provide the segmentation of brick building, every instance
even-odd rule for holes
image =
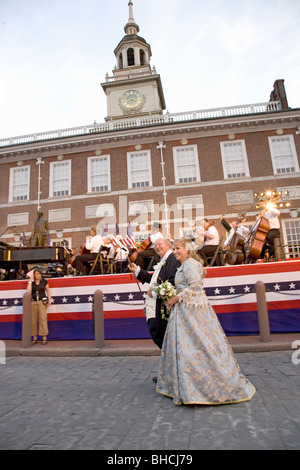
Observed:
[[[117,223],[121,233],[125,234],[130,221],[136,240],[142,240],[148,236],[153,221],[161,221],[165,235],[176,237],[189,233],[194,223],[198,223],[204,216],[215,220],[220,233],[225,234],[219,222],[223,214],[229,222],[239,214],[246,213],[246,224],[252,225],[258,212],[255,206],[254,193],[269,190],[289,190],[291,207],[281,209],[282,236],[285,244],[300,243],[300,170],[300,109],[289,108],[283,80],[276,80],[268,102],[263,103],[172,114],[166,112],[161,77],[150,63],[152,53],[150,45],[139,34],[139,28],[133,17],[133,4],[129,0],[129,19],[125,27],[125,35],[115,49],[116,64],[111,77],[107,75],[101,86],[107,97],[107,115],[104,123],[0,140],[0,199],[1,215],[0,226],[1,240],[14,245],[16,232],[29,237],[39,207],[49,221],[51,244],[66,244],[76,250],[86,238],[92,225],[97,225],[100,231],[113,232]]]

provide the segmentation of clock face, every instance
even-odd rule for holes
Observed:
[[[128,109],[132,109],[137,107],[141,105],[143,101],[143,97],[141,93],[135,90],[130,90],[126,92],[122,95],[121,101],[123,106]]]

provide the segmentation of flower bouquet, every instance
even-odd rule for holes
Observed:
[[[160,284],[155,284],[152,288],[152,289],[156,294],[158,298],[162,299],[163,303],[161,307],[161,318],[168,321],[171,311],[171,307],[167,307],[165,313],[164,302],[173,297],[177,295],[177,292],[175,288],[170,282],[171,281],[166,280]]]

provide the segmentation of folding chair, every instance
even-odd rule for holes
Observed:
[[[220,261],[222,266],[226,265],[225,264],[223,252],[223,238],[221,237],[219,241],[219,244],[213,256],[210,261],[209,266],[209,267],[213,266],[214,263],[218,255],[220,256]]]
[[[108,257],[108,254],[111,248],[106,246],[102,245],[101,245],[99,249],[98,253],[94,261],[93,262],[92,267],[89,273],[89,275],[93,274],[97,264],[99,263],[100,267],[100,273],[104,275],[104,265],[106,268],[106,272],[108,272],[110,261]],[[105,257],[104,252],[106,252],[106,256]]]

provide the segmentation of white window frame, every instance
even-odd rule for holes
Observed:
[[[187,145],[185,146],[179,146],[173,147],[173,160],[174,164],[175,182],[177,184],[192,184],[197,183],[201,181],[200,175],[199,162],[197,145]],[[191,150],[192,148],[194,152],[194,157],[195,175],[191,175],[188,179],[194,179],[191,181],[180,181],[179,172],[178,156],[179,152],[183,152],[187,150]]]
[[[72,247],[72,237],[64,237],[64,236],[61,238],[52,238],[50,242],[51,244],[51,246],[63,246],[71,249]],[[65,240],[66,244],[64,242]]]
[[[224,141],[220,142],[221,154],[223,169],[224,179],[227,180],[235,180],[250,177],[250,176],[247,153],[246,149],[245,140],[241,139],[242,140]],[[229,176],[227,164],[228,162],[226,159],[226,147],[232,146],[237,144],[241,146],[244,168],[245,175],[237,176],[231,177],[233,176]]]
[[[29,165],[27,166],[22,166],[14,167],[10,168],[10,173],[9,192],[9,202],[13,202],[15,203],[29,201],[30,191],[30,167]],[[28,171],[27,176],[27,192],[22,195],[23,199],[18,200],[14,199],[14,188],[13,181],[15,173],[19,171],[25,170],[25,169]]]
[[[89,157],[87,162],[88,168],[88,193],[94,194],[96,193],[100,193],[107,192],[111,191],[111,171],[110,158],[110,154],[105,154],[107,155],[95,156]],[[99,191],[93,190],[92,183],[92,162],[95,160],[105,160],[103,159],[107,160],[107,189],[99,189]]]
[[[291,134],[287,135],[275,136],[270,136],[268,137],[271,156],[273,168],[273,171],[274,175],[282,176],[283,175],[293,175],[298,172],[299,172],[299,166],[296,149],[294,140],[294,136]],[[294,171],[278,172],[278,169],[276,163],[276,158],[279,155],[275,155],[273,144],[274,141],[278,141],[283,140],[287,140],[288,138],[291,148],[292,155],[294,162]]]
[[[49,197],[58,198],[68,197],[71,196],[71,160],[64,160],[60,161],[55,161],[50,163],[50,169],[49,188]],[[54,181],[53,180],[54,166],[58,165],[57,166],[65,164],[68,163],[68,194],[58,195],[54,195],[53,186]]]
[[[298,240],[298,233],[296,234],[288,234],[289,231],[291,227],[290,226],[294,223],[298,223],[296,224],[300,225],[300,219],[299,217],[297,218],[285,219],[281,219],[282,225],[282,230],[283,234],[284,242],[285,245],[291,244],[291,243],[299,246],[300,248],[300,236]],[[288,248],[286,245],[285,250],[285,253],[287,258],[291,258],[291,254],[288,250]],[[300,251],[293,249],[297,252],[299,252]],[[291,239],[291,235],[292,237],[294,239]]]
[[[152,181],[151,155],[151,150],[140,150],[142,151],[127,152],[127,157],[128,179],[128,188],[137,189],[139,190],[151,188],[153,184]],[[142,181],[140,186],[134,186],[134,184],[138,184],[133,182],[132,173],[132,172],[137,170],[132,169],[132,158],[133,156],[137,156],[140,154],[144,154],[147,158],[147,170],[149,173],[149,184],[144,186]]]

